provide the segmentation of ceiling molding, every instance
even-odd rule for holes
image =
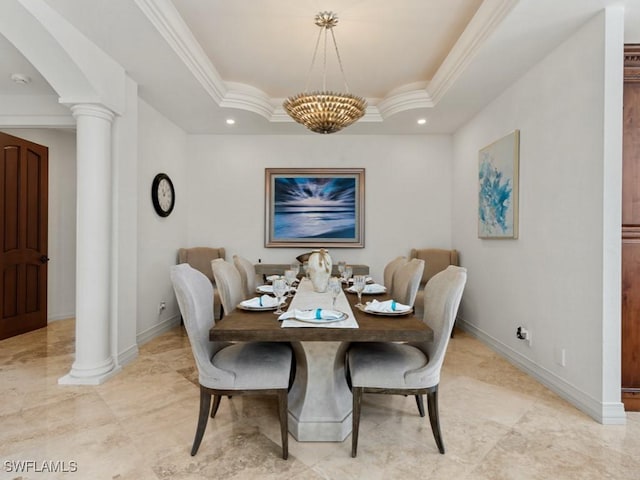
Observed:
[[[135,0],[137,5],[216,103],[219,107],[240,109],[255,113],[272,122],[294,122],[281,108],[281,99],[270,98],[265,92],[254,86],[224,81],[173,4],[170,0]],[[453,85],[476,54],[482,44],[511,10],[518,0],[485,0],[480,7],[427,87],[397,93],[402,87],[393,91],[373,106],[370,100],[366,115],[359,121],[378,122],[400,112],[416,109],[433,108]]]
[[[453,85],[474,57],[484,42],[495,30],[518,2],[520,0],[485,0],[482,4],[437,71],[429,85],[428,90],[435,106]]]
[[[192,73],[218,105],[223,101],[228,92],[227,86],[184,21],[175,7],[170,0],[135,0],[137,5]]]
[[[377,105],[378,110],[383,118],[388,118],[388,117],[401,112],[421,108],[433,108],[435,104],[426,89],[422,89],[390,95],[381,100]]]

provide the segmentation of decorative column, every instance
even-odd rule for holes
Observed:
[[[111,345],[110,310],[111,243],[112,168],[111,164],[112,122],[114,115],[112,111],[98,104],[77,104],[70,107],[77,124],[77,208],[76,243],[76,355],[70,373],[59,379],[59,384],[98,385],[119,371],[113,359]]]

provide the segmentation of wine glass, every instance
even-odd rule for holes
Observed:
[[[294,271],[296,276],[296,281],[298,276],[300,272],[300,263],[298,262],[294,262],[290,264],[290,269]]]
[[[344,280],[343,281],[347,284],[352,275],[353,274],[352,267],[348,265],[345,265],[344,271],[342,276]]]
[[[345,261],[339,261],[338,264],[338,271],[340,275],[341,277],[345,271],[346,263]]]
[[[275,296],[277,300],[277,308],[273,314],[279,315],[285,312],[281,309],[282,302],[282,297],[286,294],[287,290],[287,284],[284,278],[280,277],[273,281],[273,291]]]
[[[285,280],[287,285],[288,285],[287,294],[286,296],[289,298],[293,297],[292,290],[292,286],[296,279],[297,274],[294,270],[288,269],[289,270],[285,270],[284,275]]]
[[[335,277],[331,277],[328,282],[328,289],[332,297],[332,308],[335,309],[335,304],[337,296],[339,295],[342,289],[341,282],[339,278]]]
[[[358,298],[358,302],[355,307],[363,307],[361,300],[362,293],[365,287],[366,283],[366,276],[364,275],[355,275],[354,278],[354,282],[353,287],[356,292],[357,292]]]

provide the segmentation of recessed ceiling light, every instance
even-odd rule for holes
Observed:
[[[420,125],[424,125],[428,122],[427,121],[425,118],[421,118],[417,120],[417,124]]]
[[[23,85],[29,84],[31,82],[31,78],[28,76],[24,74],[19,73],[15,73],[10,76],[10,77],[12,81],[18,84]]]
[[[226,119],[226,124],[230,125],[234,125],[235,124],[235,120],[231,118],[227,118],[229,119]]]

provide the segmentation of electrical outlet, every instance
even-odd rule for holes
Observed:
[[[519,326],[516,331],[516,337],[521,340],[525,340],[529,346],[533,345],[532,344],[532,336],[531,331],[525,328],[526,327]]]
[[[158,309],[158,314],[161,314],[166,308],[166,303],[165,301],[161,301],[159,304]]]

